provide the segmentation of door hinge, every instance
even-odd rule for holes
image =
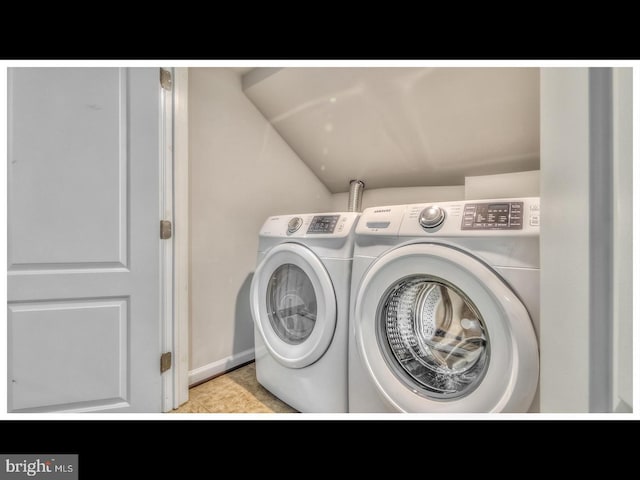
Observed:
[[[170,352],[166,352],[161,355],[160,364],[160,372],[163,373],[171,368],[172,364],[172,353]]]
[[[172,225],[171,221],[165,220],[161,220],[160,223],[160,238],[163,239],[170,239],[172,235]]]
[[[163,89],[170,91],[172,90],[172,76],[170,71],[165,69],[160,68],[160,82]]]

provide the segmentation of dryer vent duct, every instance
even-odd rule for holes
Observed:
[[[361,210],[362,196],[365,185],[363,181],[359,180],[351,180],[350,185],[348,203],[348,207],[347,211],[352,212],[360,212]]]

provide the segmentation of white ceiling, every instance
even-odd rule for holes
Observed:
[[[535,170],[539,168],[539,69],[503,67],[487,68],[402,68],[396,67],[350,68],[309,67],[305,68],[255,68],[243,75],[244,92],[297,154],[333,193],[348,191],[350,179],[362,179],[368,188],[410,186],[463,185],[465,176]]]
[[[236,72],[239,76],[241,76],[250,71],[254,68],[250,67],[229,67],[232,71]]]

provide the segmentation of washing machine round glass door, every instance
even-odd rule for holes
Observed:
[[[396,410],[415,413],[430,412],[526,412],[531,404],[538,384],[539,360],[537,340],[530,317],[524,305],[499,275],[484,263],[465,252],[440,244],[413,244],[397,248],[380,257],[365,274],[356,298],[355,309],[355,330],[358,352],[367,372],[385,400]]]
[[[251,310],[256,328],[270,354],[280,363],[291,368],[300,368],[310,365],[319,359],[329,347],[336,325],[336,297],[330,277],[320,259],[309,248],[293,243],[285,243],[271,249],[257,267],[251,286]]]

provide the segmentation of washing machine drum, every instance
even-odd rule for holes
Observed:
[[[356,298],[355,329],[358,351],[369,375],[385,399],[397,410],[411,412],[494,412],[498,411],[525,412],[531,404],[538,382],[538,351],[535,333],[527,310],[515,294],[493,270],[477,259],[455,248],[436,244],[416,244],[398,248],[380,258],[366,273]]]
[[[264,344],[271,356],[284,366],[291,368],[303,368],[316,362],[329,348],[336,327],[337,317],[337,309],[335,293],[331,279],[321,260],[307,247],[293,243],[285,243],[275,247],[268,252],[257,267],[252,281],[250,296],[251,310],[257,334],[261,336]]]

